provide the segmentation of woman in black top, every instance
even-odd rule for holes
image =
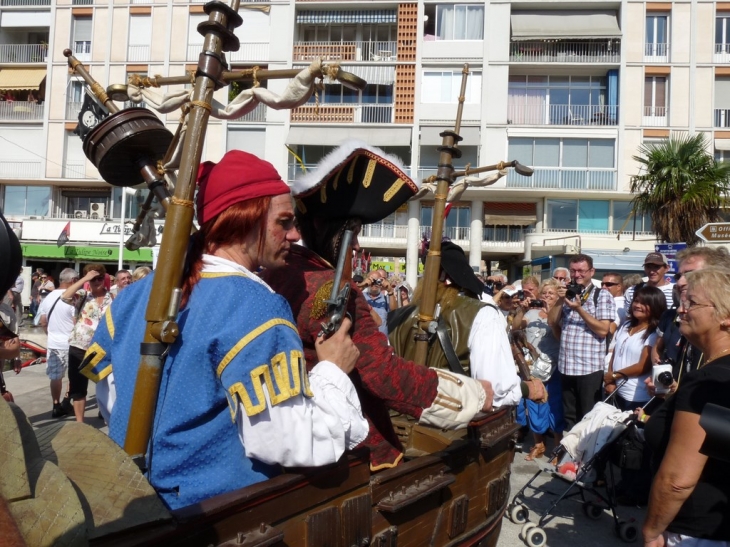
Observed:
[[[730,269],[708,268],[687,274],[688,289],[679,308],[681,333],[696,347],[704,353],[704,365],[700,369],[687,374],[682,380],[677,391],[647,422],[646,438],[653,451],[658,470],[653,482],[643,533],[645,547],[695,546],[700,538],[703,546],[730,547],[730,464],[704,455],[699,451],[705,439],[705,432],[699,424],[700,415],[706,404],[711,403],[730,408],[730,282]]]

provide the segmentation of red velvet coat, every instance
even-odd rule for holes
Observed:
[[[402,447],[393,429],[389,415],[389,409],[418,418],[423,410],[431,406],[436,396],[438,380],[434,371],[396,356],[385,335],[380,333],[370,314],[369,307],[359,289],[353,283],[348,310],[353,320],[352,338],[361,353],[355,368],[350,376],[358,392],[364,414],[370,424],[370,433],[362,445],[370,448],[371,470],[395,466],[401,459]],[[287,267],[264,273],[263,278],[276,291],[289,301],[302,339],[307,365],[310,369],[318,362],[314,344],[321,327],[322,316],[312,312],[316,294],[325,283],[333,283],[334,269],[330,264],[311,251],[295,244],[290,254]],[[321,312],[322,305],[318,303],[317,310]]]

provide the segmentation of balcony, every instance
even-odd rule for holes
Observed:
[[[35,102],[19,101],[2,101],[0,104],[0,121],[4,122],[42,121],[44,113],[44,105]]]
[[[713,61],[716,63],[730,63],[730,43],[719,43],[715,45],[714,57]]]
[[[128,62],[146,62],[150,61],[150,45],[129,45],[128,48],[127,58]]]
[[[645,43],[644,62],[665,63],[669,63],[669,43]]]
[[[0,0],[0,6],[5,7],[20,7],[43,6],[51,6],[51,0]]]
[[[482,231],[482,250],[486,250],[489,247],[493,247],[497,246],[501,247],[505,246],[510,247],[523,248],[525,237],[525,227],[519,226],[496,225],[484,227]]]
[[[714,127],[722,128],[726,128],[730,127],[730,110],[726,109],[714,109]]]
[[[524,63],[620,63],[620,41],[608,41],[579,42],[567,41],[556,41],[546,42],[542,41],[526,42],[518,41],[510,43],[510,62]]]
[[[575,190],[616,190],[617,184],[617,173],[615,169],[558,168],[541,168],[537,167],[532,177],[524,177],[511,169],[507,177],[506,188],[529,188]]]
[[[3,160],[0,164],[0,179],[34,179],[41,178],[42,174],[42,161],[13,161]]]
[[[294,46],[293,61],[311,61],[319,58],[332,61],[372,61],[377,62],[382,61],[387,62],[396,60],[396,49],[397,45],[395,41],[356,41],[352,42],[296,42]]]
[[[254,109],[243,116],[234,120],[229,120],[229,124],[234,124],[239,122],[250,123],[259,123],[266,122],[267,106],[263,104],[258,104]]]
[[[323,104],[317,105],[307,104],[291,111],[291,123],[313,122],[324,123],[359,123],[388,124],[393,123],[394,108],[392,104]]]
[[[65,119],[68,120],[78,121],[78,116],[82,107],[83,103],[79,101],[77,102],[66,102],[66,112]]]
[[[642,122],[642,125],[646,127],[667,127],[668,125],[667,107],[663,106],[659,107],[649,106],[645,106]]]
[[[507,124],[516,125],[570,125],[613,126],[618,124],[618,106],[584,105],[565,105],[537,104],[531,105],[509,104]]]
[[[244,62],[267,61],[269,57],[269,42],[241,42],[238,52],[227,52],[226,56],[230,62]],[[196,63],[204,45],[200,43],[196,44],[188,44],[187,49],[187,61]]]
[[[0,63],[42,63],[47,62],[48,44],[4,44],[0,46]]]
[[[85,173],[86,165],[86,161],[69,161],[64,164],[63,169],[63,178],[78,179],[82,179],[87,178]]]

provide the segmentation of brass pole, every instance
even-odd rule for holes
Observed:
[[[156,408],[162,367],[167,346],[176,340],[178,329],[171,304],[177,289],[181,286],[183,267],[194,215],[193,200],[199,165],[214,91],[223,69],[221,56],[226,28],[232,33],[230,21],[235,19],[240,0],[232,0],[231,6],[221,3],[208,3],[205,8],[209,16],[203,49],[199,59],[188,119],[188,129],[184,139],[176,187],[166,214],[165,230],[145,318],[147,323],[141,349],[141,353],[131,413],[124,445],[124,450],[139,462],[144,461]]]
[[[462,153],[458,148],[458,143],[463,138],[459,135],[469,69],[468,64],[465,64],[462,71],[462,79],[454,130],[441,132],[442,144],[439,148],[440,154],[437,175],[437,185],[432,216],[432,227],[430,244],[426,260],[423,281],[424,287],[422,292],[423,298],[419,306],[418,326],[420,331],[415,335],[416,343],[414,361],[420,364],[426,364],[428,345],[428,333],[430,324],[434,319],[434,312],[436,305],[436,295],[441,263],[441,247],[443,230],[445,205],[449,187],[453,180],[453,157],[460,158]]]

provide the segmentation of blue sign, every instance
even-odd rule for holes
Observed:
[[[668,255],[671,254],[675,254],[680,251],[686,248],[688,244],[681,242],[683,243],[673,243],[659,244],[655,244],[655,252],[657,252]]]

